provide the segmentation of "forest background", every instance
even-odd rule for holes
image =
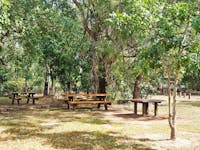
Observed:
[[[23,92],[34,91],[45,95],[66,92],[70,90],[72,92],[98,92],[103,93],[107,92],[112,93],[116,99],[140,98],[141,90],[147,93],[158,93],[157,89],[165,89],[167,86],[166,78],[170,77],[170,81],[176,82],[179,89],[183,87],[192,90],[200,90],[200,29],[199,0],[133,0],[89,0],[85,1],[71,0],[14,0],[10,1],[6,0],[0,0],[0,94],[5,95],[15,91]]]

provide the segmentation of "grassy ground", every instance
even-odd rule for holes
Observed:
[[[165,101],[159,108],[158,114],[157,118],[153,116],[153,108],[150,104],[150,112],[149,116],[144,117],[140,115],[133,115],[133,104],[114,105],[110,106],[108,111],[101,110],[91,107],[89,109],[81,108],[74,111],[66,109],[66,105],[56,102],[52,102],[52,100],[43,100],[39,102],[34,106],[30,104],[27,105],[23,100],[21,106],[14,105],[10,105],[10,100],[6,98],[0,98],[0,149],[3,150],[37,150],[41,149],[46,150],[62,149],[85,150],[111,150],[150,149],[193,149],[195,150],[200,149],[200,97],[194,97],[190,100],[183,98],[178,98],[177,111],[177,141],[169,141],[170,131],[167,118],[167,106]],[[158,97],[166,100],[168,97]]]

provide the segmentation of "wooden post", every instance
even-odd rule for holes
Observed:
[[[142,105],[143,105],[142,108],[142,114],[145,115],[143,116],[148,115],[148,102],[143,102]]]
[[[32,98],[32,102],[34,106],[35,104],[35,98]]]
[[[104,104],[105,110],[109,110],[107,108],[107,103]]]
[[[19,102],[20,100],[21,99],[17,99],[18,106],[20,103]]]
[[[64,101],[67,105],[67,109],[70,109],[70,106],[68,101]]]
[[[158,104],[156,101],[154,104],[154,116],[158,115],[157,114],[158,106],[157,108]]]
[[[183,95],[184,99],[186,96],[186,92],[184,92]]]
[[[99,109],[101,105],[99,102],[97,108]]]
[[[146,107],[145,112],[147,116],[149,112],[148,106],[149,108],[149,102],[146,103]]]
[[[27,97],[27,105],[29,102],[29,97]]]
[[[137,114],[137,102],[134,102],[134,114],[138,115]]]
[[[12,99],[12,106],[14,103],[14,96]]]
[[[75,104],[73,104],[72,107],[73,110],[75,110],[77,105]]]
[[[191,93],[189,91],[188,96],[189,100],[191,97]]]

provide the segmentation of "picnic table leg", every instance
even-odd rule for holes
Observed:
[[[19,106],[19,99],[17,99],[17,102]]]
[[[148,116],[149,112],[149,103],[147,103],[146,106],[146,113]]]
[[[137,114],[137,102],[134,102],[134,114],[138,115]]]
[[[27,105],[29,102],[29,98],[27,98]]]
[[[35,104],[35,98],[32,98],[32,102],[34,106]]]
[[[148,102],[146,103],[142,103],[142,114],[143,116],[148,115]]]
[[[154,104],[154,116],[156,116],[157,115],[158,107],[157,108],[158,104],[156,101]]]
[[[69,103],[67,103],[67,109],[70,109]]]
[[[98,104],[97,108],[99,109],[100,108],[100,104]]]
[[[108,110],[107,105],[107,103],[104,104],[105,110]]]
[[[14,98],[12,98],[12,106],[14,103]]]
[[[74,111],[77,105],[75,104],[74,105],[73,103],[72,108]]]
[[[67,104],[67,109],[70,109],[69,102],[67,100],[63,102],[66,104]]]

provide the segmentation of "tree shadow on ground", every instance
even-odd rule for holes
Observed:
[[[5,133],[9,135],[9,136],[6,137],[2,139],[0,139],[0,141],[15,140],[24,139],[28,139],[39,134],[40,133],[46,131],[44,130],[49,130],[53,128],[54,127],[48,127],[39,126],[35,127],[13,127],[5,130],[1,133]]]
[[[182,101],[177,105],[190,105],[196,107],[200,107],[200,101]]]
[[[141,115],[137,115],[133,113],[127,113],[125,114],[115,114],[116,117],[120,117],[120,118],[133,120],[144,121],[160,120],[164,120],[168,118],[164,116],[147,116],[149,115],[145,116]]]
[[[75,132],[56,133],[40,134],[36,135],[41,138],[45,138],[46,140],[45,144],[49,144],[55,148],[61,149],[68,148],[66,149],[81,150],[85,149],[90,150],[99,149],[112,150],[121,149],[119,150],[128,149],[144,149],[149,150],[152,148],[149,148],[142,144],[136,143],[134,140],[124,136],[120,136],[116,133],[109,133],[93,132],[73,131]]]

